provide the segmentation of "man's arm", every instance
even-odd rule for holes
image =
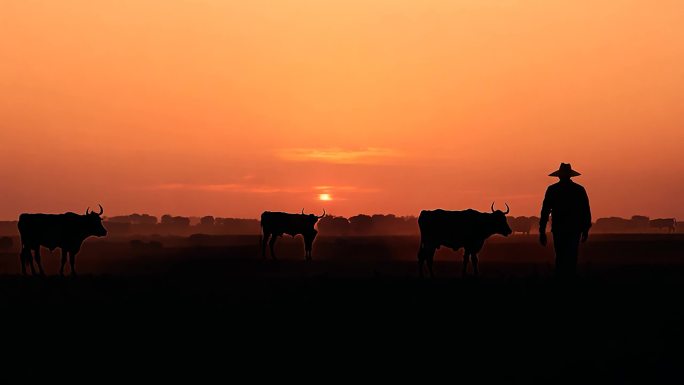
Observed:
[[[592,225],[591,220],[591,213],[588,196],[585,189],[583,187],[581,199],[582,203],[582,240],[583,242],[587,240],[589,230]]]
[[[547,189],[543,202],[540,217],[539,225],[539,229],[540,233],[545,233],[547,224],[551,210],[551,194],[549,189]]]
[[[551,196],[550,189],[547,189],[543,202],[540,217],[539,226],[540,242],[544,247],[547,243],[546,232],[546,227],[551,211]]]

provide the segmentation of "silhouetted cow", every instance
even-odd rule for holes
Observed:
[[[614,233],[618,233],[629,232],[632,226],[630,220],[624,218],[618,217],[609,217],[605,218],[597,218],[595,225],[596,226],[591,228],[598,232]]]
[[[513,232],[519,232],[525,234],[530,234],[530,233],[534,220],[534,218],[521,216],[522,217],[507,217],[507,221],[510,227]]]
[[[101,237],[107,235],[107,230],[103,227],[101,216],[103,212],[102,205],[99,213],[91,212],[87,209],[85,215],[79,215],[72,212],[61,214],[21,214],[18,223],[22,248],[20,256],[22,274],[26,275],[26,264],[29,264],[32,274],[35,275],[32,252],[38,265],[40,275],[44,275],[40,257],[40,247],[43,246],[52,251],[56,248],[61,248],[62,254],[60,275],[63,275],[68,253],[71,267],[71,274],[75,276],[75,256],[79,251],[84,240],[90,236],[96,236]]]
[[[262,257],[266,257],[266,242],[270,240],[269,244],[272,258],[276,259],[274,247],[277,237],[288,234],[294,237],[298,234],[303,235],[305,246],[305,259],[311,260],[311,254],[312,244],[318,232],[314,227],[318,220],[325,216],[325,209],[322,216],[317,216],[313,214],[304,214],[303,208],[301,214],[294,214],[279,212],[272,212],[266,211],[261,214],[261,225],[263,234],[262,239]]]
[[[456,250],[464,247],[463,274],[467,272],[468,256],[470,256],[473,266],[474,273],[478,274],[477,256],[487,238],[495,233],[507,236],[512,233],[505,216],[510,210],[506,204],[507,211],[494,210],[493,202],[491,208],[492,213],[483,213],[470,209],[462,211],[448,211],[440,209],[432,211],[421,211],[418,221],[421,234],[420,246],[418,254],[420,276],[423,276],[423,263],[427,260],[430,276],[433,277],[433,259],[435,250],[443,246]]]
[[[674,232],[676,229],[676,222],[675,218],[661,218],[659,219],[654,219],[649,222],[650,227],[660,229],[665,228],[670,232]]]

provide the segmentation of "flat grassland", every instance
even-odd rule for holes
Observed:
[[[480,255],[480,277],[461,276],[462,252],[440,249],[435,257],[435,279],[419,278],[416,257],[418,237],[319,237],[314,245],[313,261],[305,262],[301,238],[283,237],[276,246],[279,260],[261,259],[258,236],[213,236],[87,239],[77,261],[78,277],[58,277],[60,251],[42,253],[47,277],[20,277],[18,249],[0,253],[0,306],[8,315],[48,314],[53,318],[88,316],[100,320],[120,320],[119,327],[152,330],[150,318],[177,331],[233,341],[247,335],[274,338],[291,338],[298,343],[317,344],[319,354],[339,355],[351,348],[358,360],[379,355],[416,356],[416,360],[429,360],[436,354],[458,366],[493,368],[480,373],[502,382],[527,382],[533,378],[561,382],[583,382],[588,374],[617,383],[626,378],[650,382],[670,381],[681,372],[684,336],[684,234],[593,235],[582,247],[579,266],[580,280],[570,285],[554,281],[552,246],[540,247],[535,236],[492,237]]]

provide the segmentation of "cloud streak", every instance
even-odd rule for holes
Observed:
[[[327,148],[323,149],[301,148],[296,148],[282,149],[277,151],[277,156],[282,159],[287,161],[306,162],[317,162],[337,164],[372,164],[387,163],[400,157],[402,154],[397,150],[388,148],[368,147],[369,148],[355,149]]]
[[[380,189],[373,188],[369,188],[356,186],[344,185],[340,186],[334,185],[319,185],[312,188],[315,190],[321,192],[330,192],[328,191],[341,192],[366,193],[378,192]]]
[[[252,193],[262,194],[277,193],[302,193],[307,192],[307,190],[291,188],[281,188],[270,186],[258,186],[236,183],[205,184],[171,183],[166,183],[152,186],[152,189],[161,190],[188,190],[195,191],[218,192],[229,192]]]
[[[313,193],[317,194],[330,192],[337,193],[341,192],[350,193],[369,193],[378,192],[379,190],[375,188],[371,188],[347,185],[318,185],[306,187],[279,187],[267,185],[255,185],[243,183],[163,183],[144,187],[144,189],[171,191],[178,191],[182,190],[189,191],[222,192],[254,193],[259,194],[284,193]]]

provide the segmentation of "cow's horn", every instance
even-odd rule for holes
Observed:
[[[103,209],[101,205],[99,203],[98,205],[100,209],[99,213],[98,214],[98,215],[102,215],[103,213]]]
[[[493,202],[491,206],[491,208],[492,214],[495,210],[494,209],[494,203],[496,202]]]
[[[506,204],[508,203],[505,204],[507,209],[505,213],[503,214],[508,214],[510,211],[510,209],[508,205]]]
[[[302,208],[301,213],[303,216],[304,214],[304,208]]]
[[[317,217],[317,218],[321,218],[325,217],[326,213],[325,209],[324,208],[323,213],[322,215]]]
[[[88,215],[89,213],[89,206],[86,211],[85,215]]]

